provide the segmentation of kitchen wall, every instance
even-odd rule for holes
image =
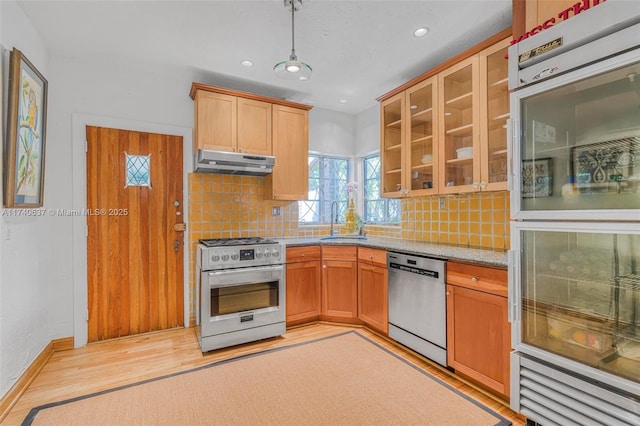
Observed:
[[[1,233],[0,238],[0,395],[4,394],[32,361],[51,340],[49,321],[50,298],[56,292],[51,283],[61,279],[56,270],[49,268],[57,256],[55,248],[55,235],[49,230],[55,227],[54,221],[49,218],[18,216],[5,216],[5,210],[0,218]],[[1,1],[0,6],[0,43],[3,47],[3,93],[6,97],[8,73],[9,51],[15,44],[45,76],[50,76],[49,56],[42,39],[14,1]],[[47,170],[45,181],[51,176],[51,171]]]

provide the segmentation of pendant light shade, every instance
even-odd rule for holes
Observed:
[[[292,29],[292,46],[291,53],[288,60],[277,63],[274,67],[275,74],[280,78],[290,80],[307,80],[311,77],[312,69],[309,65],[301,61],[299,61],[295,53],[294,20],[295,12],[302,8],[302,0],[284,0],[284,4],[285,8],[291,7]]]

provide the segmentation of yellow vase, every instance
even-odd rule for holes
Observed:
[[[351,234],[357,234],[359,231],[359,224],[360,218],[356,211],[355,204],[352,198],[349,203],[349,206],[345,215],[345,229],[346,233]]]

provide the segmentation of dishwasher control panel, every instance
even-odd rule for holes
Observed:
[[[394,269],[407,272],[430,277],[438,280],[439,281],[444,281],[445,275],[445,263],[443,260],[392,252],[387,252],[387,265],[389,269]]]

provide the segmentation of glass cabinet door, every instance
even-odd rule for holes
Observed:
[[[382,194],[399,197],[402,189],[402,171],[403,155],[402,151],[404,128],[403,122],[404,108],[404,93],[401,93],[387,100],[381,104],[381,134],[382,142],[381,146],[382,176]]]
[[[556,230],[520,230],[522,253],[520,280],[521,306],[521,342],[635,382],[640,383],[640,235],[635,226],[635,234],[603,230],[590,233]]]
[[[481,124],[482,146],[481,190],[507,190],[507,121],[510,116],[510,112],[508,88],[508,62],[506,56],[510,40],[504,40],[481,53],[480,60],[482,87],[481,100],[486,103],[481,110],[482,117]]]
[[[479,163],[480,154],[478,136],[479,115],[478,62],[479,57],[475,56],[459,63],[440,75],[441,100],[440,104],[441,108],[440,112],[442,127],[441,132],[441,156],[443,160],[442,169],[440,173],[440,193],[457,193],[478,190],[480,178]]]
[[[575,217],[597,219],[616,218],[638,220],[638,215],[628,210],[640,208],[640,62],[625,64],[615,58],[605,64],[557,77],[524,90],[525,94],[515,96],[519,109],[520,163],[519,199],[514,200],[522,212],[567,211],[582,211],[581,215]],[[554,217],[567,217],[566,213]],[[625,209],[629,214],[623,216]]]
[[[405,146],[406,153],[405,182],[405,187],[412,191],[420,191],[425,194],[437,193],[437,170],[438,160],[436,122],[436,106],[437,102],[435,78],[431,78],[408,90],[406,94],[407,107],[406,106],[408,125],[408,139]]]

